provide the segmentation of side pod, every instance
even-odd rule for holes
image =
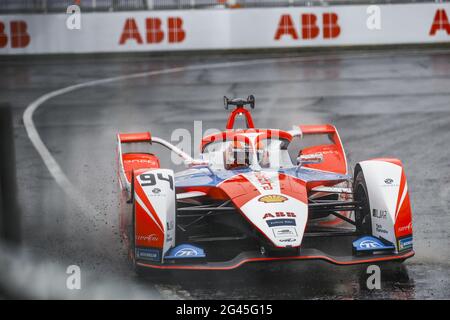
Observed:
[[[315,145],[304,148],[299,152],[303,155],[308,155],[317,153],[321,153],[323,156],[323,162],[316,164],[308,164],[304,167],[334,172],[340,174],[348,174],[347,165],[347,161],[344,149],[338,133],[335,127],[329,124],[324,125],[300,125],[299,127],[304,138],[311,136],[323,136],[328,137],[329,142],[326,144]]]
[[[358,163],[355,169],[355,175],[362,170],[367,188],[369,201],[373,236],[384,239],[395,244],[397,253],[412,248],[412,218],[410,201],[407,182],[402,163],[399,159],[379,158]]]
[[[167,251],[175,245],[176,209],[176,200],[174,178],[174,174],[172,170],[166,169],[145,169],[134,171],[133,190],[134,215],[134,232],[135,256],[137,260],[146,260],[162,262]]]

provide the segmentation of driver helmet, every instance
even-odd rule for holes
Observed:
[[[270,163],[269,158],[269,152],[265,146],[263,142],[258,140],[255,144],[256,154],[257,152],[257,158],[259,163],[261,167],[268,167]]]

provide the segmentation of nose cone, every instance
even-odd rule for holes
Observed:
[[[239,209],[253,225],[277,247],[297,247],[301,245],[302,240],[308,216],[308,205],[288,195],[280,194],[271,194],[269,195],[263,195],[252,199]]]
[[[236,207],[240,209],[241,213],[269,240],[277,247],[281,248],[286,247],[297,247],[301,245],[302,240],[305,228],[308,218],[308,209],[306,183],[296,178],[275,171],[273,172],[251,172],[239,175],[223,183],[220,188],[228,194]]]

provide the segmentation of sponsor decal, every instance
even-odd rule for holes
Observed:
[[[285,239],[281,239],[278,241],[286,243],[291,243],[297,241],[297,239],[295,238],[287,238]]]
[[[7,23],[4,21],[0,21],[0,49],[8,47],[15,49],[18,48],[23,48],[28,47],[31,41],[31,37],[28,31],[28,27],[27,22],[20,20],[14,20],[9,22],[9,35],[6,31]]]
[[[367,249],[379,248],[383,247],[377,242],[372,240],[365,240],[361,242],[359,246],[362,248]]]
[[[141,241],[156,242],[160,239],[159,238],[156,234],[152,234],[148,235],[136,235],[136,240]]]
[[[292,212],[276,212],[274,213],[265,213],[263,217],[263,219],[271,218],[286,217],[296,217],[296,214]]]
[[[323,39],[334,39],[339,37],[341,30],[341,28],[338,22],[338,15],[333,12],[326,12],[322,14],[322,22],[320,25],[319,20],[320,16],[312,13],[305,13],[300,15],[300,26],[298,29],[296,25],[297,20],[288,14],[281,15],[275,34],[274,39],[279,41],[285,38],[294,40],[305,39],[313,39],[318,38],[322,32]]]
[[[261,187],[265,190],[273,190],[272,184],[270,179],[266,177],[263,173],[259,172],[255,172],[255,176],[260,184],[261,184]]]
[[[376,231],[379,233],[388,234],[388,231],[385,229],[384,228],[381,224],[376,224]]]
[[[380,185],[383,187],[398,187],[399,185],[399,183],[396,183],[394,179],[390,178],[385,178],[384,180],[384,184]]]
[[[167,254],[165,258],[168,259],[183,259],[198,258],[202,258],[206,257],[204,250],[198,247],[188,244],[183,244],[171,249]]]
[[[196,250],[192,248],[184,248],[182,249],[181,249],[175,253],[175,256],[179,257],[182,256],[186,257],[193,256],[197,256],[197,254],[198,254]]]
[[[284,202],[288,200],[288,198],[281,195],[266,195],[261,197],[257,200],[260,202],[267,203],[280,203]]]
[[[295,219],[271,219],[273,220],[268,220],[267,223],[269,227],[284,226],[296,226],[296,222]]]
[[[408,225],[400,227],[398,229],[399,232],[412,231],[412,223],[411,221]]]
[[[126,19],[119,40],[119,45],[126,45],[129,43],[141,45],[149,44],[148,45],[166,42],[170,44],[180,43],[184,41],[186,37],[186,32],[183,26],[183,19],[180,17],[168,17],[164,24],[162,19],[157,17],[149,17],[145,19],[145,28],[140,30],[138,22],[141,23],[141,21],[136,22],[135,18],[131,17]]]
[[[373,209],[372,212],[372,216],[379,219],[386,219],[388,211],[387,210]]]
[[[298,235],[296,229],[293,227],[276,227],[272,229],[275,238],[294,237],[297,237]]]
[[[136,248],[136,257],[137,259],[141,259],[155,261],[160,261],[160,252],[158,249],[142,248]]]
[[[446,12],[445,9],[438,9],[435,14],[429,33],[430,36],[434,36],[437,34],[443,34],[450,35],[450,25],[448,17]]]
[[[398,245],[399,251],[405,250],[407,249],[411,249],[413,246],[413,237],[411,236],[407,236],[409,237],[402,238],[398,240]]]
[[[155,194],[159,194],[161,191],[161,189],[157,188],[155,188],[151,191]]]
[[[147,163],[152,163],[155,161],[144,159],[131,159],[123,161],[126,163],[142,163],[149,164]]]
[[[393,250],[395,249],[394,245],[385,241],[383,241],[375,237],[369,236],[365,236],[363,237],[358,239],[353,242],[353,246],[354,250],[359,251],[374,251],[389,250]]]

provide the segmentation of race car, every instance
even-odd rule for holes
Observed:
[[[317,259],[340,265],[348,265],[386,261],[402,261],[413,256],[412,219],[409,193],[402,162],[392,158],[376,158],[357,163],[351,175],[348,170],[346,155],[336,128],[329,124],[294,126],[291,130],[265,129],[255,128],[250,110],[255,107],[254,95],[245,99],[224,97],[225,109],[232,108],[224,131],[204,136],[201,141],[200,156],[195,159],[175,145],[148,132],[118,134],[118,166],[124,209],[121,213],[121,234],[128,245],[130,258],[136,270],[146,269],[229,270],[250,262],[260,262]],[[151,151],[154,145],[159,145],[181,158],[186,168],[176,173]],[[240,129],[234,126],[238,118],[245,124]]]

